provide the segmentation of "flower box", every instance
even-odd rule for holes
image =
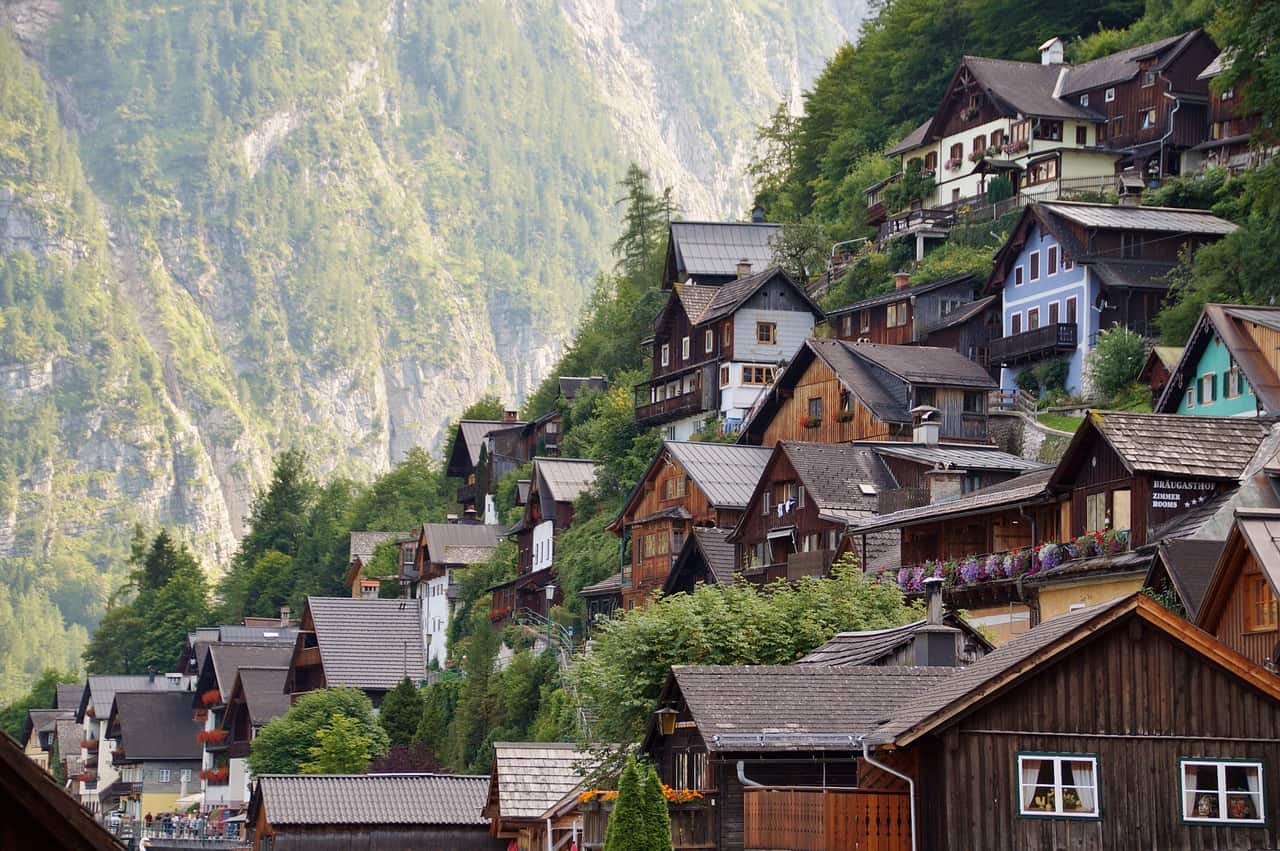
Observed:
[[[853,411],[843,411],[838,413],[835,418],[837,422],[846,423],[852,421],[854,417]]]
[[[956,170],[960,168],[963,163],[963,158],[949,158],[943,165],[949,170]]]
[[[216,705],[221,702],[221,697],[220,690],[215,688],[204,692],[201,696],[201,703],[207,707]]]
[[[96,751],[100,746],[100,741],[96,739],[81,739],[80,746],[86,750],[91,751]]]
[[[198,777],[211,785],[225,785],[229,778],[229,769],[225,767],[200,770]]]
[[[226,730],[219,728],[205,731],[199,731],[196,735],[196,742],[203,744],[217,744],[225,741],[227,734]]]
[[[821,417],[806,416],[801,419],[801,423],[802,427],[811,429],[819,427],[821,425],[822,421]]]
[[[1002,152],[1006,154],[1013,154],[1022,152],[1027,150],[1029,146],[1028,141],[1022,141],[1007,143],[1001,146]]]
[[[509,616],[512,610],[510,607],[500,607],[490,611],[489,616],[491,621],[499,621]]]
[[[984,159],[987,155],[986,149],[982,149],[980,150],[976,150],[969,154],[968,157],[969,162],[977,163]]]

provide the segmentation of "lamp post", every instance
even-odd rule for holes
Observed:
[[[664,736],[669,736],[674,734],[678,711],[670,706],[665,706],[655,711],[655,715],[657,719],[660,733]]]
[[[550,650],[552,646],[552,632],[551,609],[556,590],[556,586],[553,582],[545,586],[545,590],[547,605],[546,611],[547,627],[547,649]]]

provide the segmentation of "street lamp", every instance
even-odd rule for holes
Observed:
[[[552,605],[557,588],[554,583],[548,583],[545,587],[545,592],[547,604],[546,610],[547,628],[547,649],[550,650],[552,646],[552,630],[551,611]]]
[[[657,719],[660,733],[664,736],[669,736],[674,733],[678,714],[677,710],[669,706],[665,706],[655,711],[655,715]]]

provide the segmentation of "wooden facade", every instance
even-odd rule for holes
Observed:
[[[805,484],[780,446],[775,451],[739,524],[729,539],[735,544],[738,564],[745,579],[763,584],[779,579],[795,580],[805,576],[825,576],[843,544],[847,521],[824,518],[816,499],[805,496]],[[780,513],[776,507],[790,502],[791,506]]]
[[[993,328],[988,317],[981,312],[968,321],[945,326],[947,317],[974,301],[975,279],[970,274],[912,287],[904,273],[895,277],[896,291],[827,313],[827,321],[836,339],[852,342],[863,341],[892,345],[925,344],[952,349],[980,362],[980,355],[993,335],[998,336],[998,328]]]
[[[1280,592],[1275,579],[1280,575],[1280,553],[1271,537],[1280,526],[1280,512],[1272,510],[1240,511],[1221,554],[1199,611],[1195,616],[1196,623],[1219,640],[1253,662],[1274,667],[1280,658]]]

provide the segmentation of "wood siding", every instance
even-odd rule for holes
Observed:
[[[1162,849],[1273,848],[1278,846],[1275,813],[1280,805],[1280,715],[1275,702],[1158,631],[1135,620],[1115,628],[923,744],[919,791],[922,802],[922,848],[947,849]],[[1263,785],[1268,824],[1260,828],[1184,824],[1182,817],[1178,759],[1184,757],[1257,759],[1263,762]],[[1094,754],[1098,760],[1100,819],[1030,818],[1019,815],[1016,756],[1020,752]]]
[[[855,395],[852,399],[852,417],[845,422],[840,418],[841,396],[844,388],[830,367],[816,357],[798,381],[790,397],[783,399],[772,419],[765,430],[761,446],[772,446],[781,440],[792,440],[815,443],[842,443],[854,440],[878,439],[883,440],[910,439],[910,428],[908,424],[891,424],[880,421]],[[807,416],[810,398],[821,398],[823,414],[821,422],[817,427],[805,427],[801,422]]]
[[[822,519],[812,498],[806,495],[803,507],[797,506],[780,518],[777,513],[775,496],[783,485],[794,483],[803,485],[785,454],[779,453],[764,475],[763,484],[770,496],[770,510],[766,515],[762,509],[760,494],[766,491],[758,490],[742,521],[736,546],[738,565],[744,567],[744,575],[749,579],[755,571],[745,569],[748,557],[753,547],[763,542],[766,551],[765,562],[756,569],[775,564],[785,564],[794,556],[805,557],[829,549],[831,532],[842,534],[846,525]],[[805,537],[814,534],[820,535],[820,546],[813,552],[798,552]],[[769,541],[767,536],[770,530],[788,527],[794,528],[793,537]]]
[[[1261,574],[1256,561],[1246,547],[1240,547],[1237,551],[1243,550],[1243,563],[1231,590],[1225,606],[1213,632],[1220,641],[1255,662],[1263,663],[1274,658],[1280,638],[1280,632],[1274,629],[1250,631],[1246,627],[1246,607],[1250,605],[1248,598],[1250,578]]]

